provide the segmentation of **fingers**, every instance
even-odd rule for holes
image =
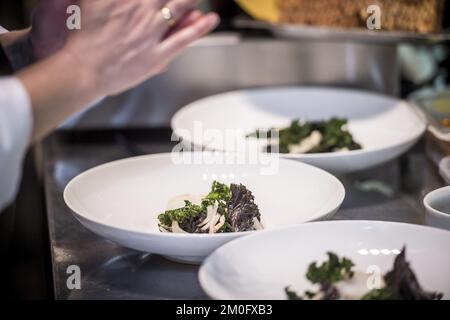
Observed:
[[[194,10],[186,15],[183,19],[179,21],[175,27],[173,28],[165,35],[163,40],[167,38],[181,30],[196,22],[199,19],[203,17],[203,16],[202,12],[198,10]]]
[[[180,21],[189,13],[195,9],[197,4],[197,0],[171,0],[164,4],[163,6],[169,9],[172,16],[174,22]],[[155,29],[158,30],[159,34],[161,37],[167,33],[173,26],[170,25],[170,21],[167,21],[163,16],[161,12],[158,12],[155,23]],[[157,9],[160,10],[161,8]]]
[[[159,75],[164,73],[168,71],[168,66],[169,68],[168,64],[163,64],[159,66],[156,70],[155,75]]]
[[[158,10],[162,8],[162,7],[166,5],[169,0],[152,0],[151,4],[150,2],[151,8],[152,8],[156,10]]]
[[[173,34],[161,42],[160,47],[160,52],[166,61],[169,61],[182,50],[190,44],[205,35],[211,31],[217,26],[219,22],[219,18],[217,14],[213,13],[210,13],[200,18],[197,18],[193,23]]]
[[[168,38],[172,35],[193,24],[199,19],[204,17],[203,13],[202,12],[198,10],[194,10],[189,13],[181,20],[177,23],[177,25],[168,32],[161,41]],[[163,62],[155,69],[155,74],[153,75],[158,75],[166,72],[168,69],[170,61],[166,59],[165,60],[165,57],[162,58]]]

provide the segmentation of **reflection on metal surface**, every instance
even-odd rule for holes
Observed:
[[[395,190],[390,186],[380,181],[374,180],[369,180],[367,181],[356,181],[354,185],[356,189],[366,192],[377,192],[389,198],[393,197],[395,193]]]
[[[156,255],[136,253],[131,253],[113,258],[83,276],[81,290],[75,290],[70,293],[68,299],[97,299],[100,297],[116,299],[182,299],[188,297],[192,299],[204,299],[206,297],[198,283],[197,276],[198,266],[175,263]]]
[[[65,263],[71,259],[71,254],[66,249],[58,247],[54,246],[56,247],[53,247],[53,259],[58,263]]]

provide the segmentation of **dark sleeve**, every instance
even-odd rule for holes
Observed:
[[[10,75],[14,72],[10,62],[8,58],[1,45],[0,46],[0,76]]]

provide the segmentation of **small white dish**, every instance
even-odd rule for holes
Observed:
[[[425,290],[443,293],[443,299],[450,299],[450,257],[448,253],[450,240],[450,232],[429,227],[399,223],[372,221],[323,221],[303,224],[289,228],[262,232],[230,242],[217,250],[205,260],[199,272],[200,284],[207,294],[214,299],[228,299],[232,300],[251,299],[275,300],[287,299],[284,289],[288,286],[300,294],[312,289],[305,275],[310,263],[315,262],[322,263],[326,258],[326,252],[335,252],[338,256],[350,258],[355,263],[354,272],[364,277],[361,288],[354,288],[359,298],[370,290],[373,276],[381,276],[392,269],[395,256],[406,246],[406,258],[417,277],[420,284]]]
[[[295,119],[310,121],[328,120],[333,117],[349,119],[348,127],[355,141],[363,145],[361,150],[314,154],[282,154],[281,157],[303,161],[336,174],[340,174],[367,169],[376,166],[393,159],[406,151],[414,145],[426,130],[426,122],[424,116],[414,107],[407,102],[383,95],[362,91],[345,89],[310,87],[288,87],[286,88],[271,88],[236,91],[209,97],[192,103],[179,110],[174,116],[171,123],[174,133],[189,145],[210,150],[238,152],[245,148],[251,148],[251,139],[245,137],[257,129],[264,129],[284,127]],[[263,152],[265,143],[255,147],[256,151]]]
[[[182,262],[198,263],[218,247],[231,240],[247,234],[260,231],[213,234],[183,234],[163,233],[159,231],[157,216],[166,210],[168,201],[175,196],[185,194],[207,195],[214,179],[224,183],[242,183],[252,192],[259,207],[266,229],[279,228],[330,217],[337,211],[345,197],[345,189],[340,181],[325,171],[299,162],[282,159],[274,159],[270,162],[252,164],[221,162],[223,154],[213,153],[183,153],[187,157],[183,163],[178,163],[171,157],[175,154],[152,155],[120,160],[91,169],[74,178],[67,186],[64,192],[64,200],[75,216],[85,227],[102,236],[126,247],[145,252],[160,254]],[[261,174],[262,170],[271,167],[275,170],[274,174]],[[193,163],[187,164],[190,159]]]
[[[423,201],[426,211],[426,215],[425,217],[427,225],[448,230],[450,230],[450,185],[433,191],[426,195]]]
[[[439,166],[439,172],[442,177],[447,184],[450,185],[450,156],[448,156],[446,157],[440,161]]]

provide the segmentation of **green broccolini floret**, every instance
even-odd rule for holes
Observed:
[[[201,206],[193,204],[189,201],[185,200],[185,206],[183,207],[172,210],[168,210],[158,216],[158,218],[161,224],[167,226],[171,226],[173,221],[177,221],[180,225],[189,220],[196,217],[201,214],[205,213],[207,211]]]
[[[206,213],[206,208],[213,205],[217,202],[218,206],[218,213],[222,215],[226,214],[226,205],[231,198],[231,191],[229,187],[225,184],[221,183],[215,180],[212,185],[210,193],[202,200],[202,205],[205,209]]]
[[[216,201],[219,205],[218,214],[225,214],[226,203],[230,200],[231,196],[230,188],[226,185],[220,182],[214,181],[212,185],[210,193],[203,199],[201,205],[197,205],[193,204],[189,201],[185,200],[185,206],[183,207],[172,210],[168,210],[158,216],[159,223],[166,226],[171,226],[173,220],[177,221],[181,225],[188,221],[193,219],[200,215],[206,215],[207,207],[214,205]],[[222,229],[228,229],[225,225]]]
[[[383,288],[381,289],[374,289],[369,292],[362,297],[361,300],[401,300],[388,288]]]
[[[212,185],[210,193],[203,199],[203,202],[210,204],[214,204],[214,201],[223,202],[227,202],[230,200],[231,196],[231,191],[229,187],[225,184],[221,183],[217,181],[214,181]]]
[[[351,270],[354,265],[352,261],[344,257],[341,260],[335,253],[328,252],[327,254],[329,259],[318,266],[316,262],[311,263],[308,269],[306,277],[313,283],[322,283],[326,282],[330,283],[334,283],[351,278],[352,278],[355,273]]]
[[[295,291],[291,290],[290,287],[285,287],[285,293],[289,301],[290,300],[303,300],[303,298],[299,296],[298,295]]]
[[[339,293],[334,284],[340,281],[350,279],[355,275],[352,269],[354,265],[352,261],[344,257],[340,259],[337,255],[331,252],[327,252],[328,260],[324,262],[319,266],[314,262],[310,264],[307,271],[306,278],[314,284],[318,284],[320,286],[320,290],[316,292],[307,291],[303,294],[305,298],[312,299],[321,294],[323,299],[329,299],[334,300],[339,298]],[[289,288],[285,288],[285,292],[289,300],[297,300],[302,299],[304,297],[298,296],[296,292],[289,290]]]

